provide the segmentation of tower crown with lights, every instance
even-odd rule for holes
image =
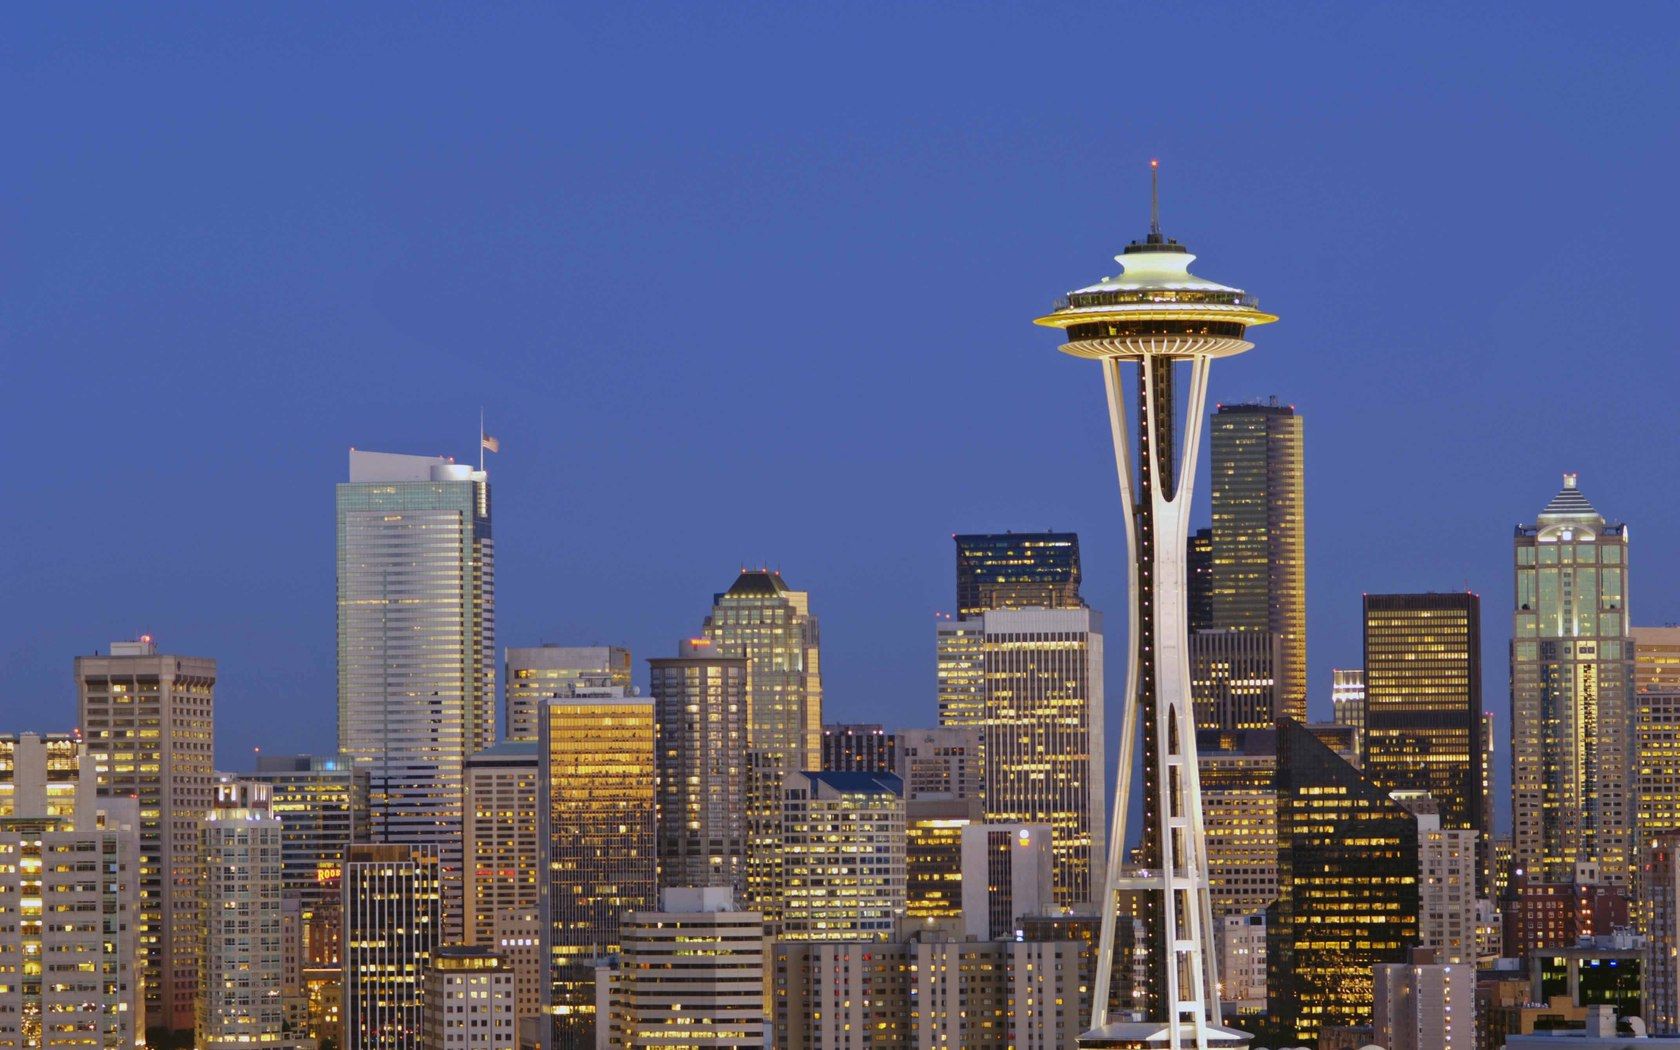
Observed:
[[[1200,278],[1188,271],[1196,257],[1185,246],[1159,232],[1158,194],[1153,194],[1151,232],[1143,241],[1132,241],[1116,259],[1123,272],[1071,292],[1057,300],[1050,314],[1034,319],[1036,324],[1065,330],[1067,338],[1061,351],[1085,359],[1134,358],[1159,355],[1182,361],[1199,356],[1219,358],[1235,355],[1253,347],[1243,337],[1249,326],[1274,322],[1278,317],[1260,310],[1258,300],[1243,291]]]

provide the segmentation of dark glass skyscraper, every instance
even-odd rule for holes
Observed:
[[[1487,830],[1484,806],[1479,597],[1471,593],[1421,593],[1364,596],[1365,726],[1362,749],[1365,773],[1385,788],[1428,791],[1438,804],[1443,828]]]
[[[1077,608],[1084,604],[1079,594],[1081,576],[1078,539],[1075,533],[1012,533],[956,535],[958,615],[966,618],[992,609],[1040,607],[1045,608]]]
[[[1407,961],[1409,949],[1418,942],[1419,854],[1416,818],[1298,722],[1287,718],[1279,723],[1277,743],[1278,900],[1268,910],[1268,1011],[1274,1038],[1313,1044],[1324,1026],[1370,1024],[1374,964]]]
[[[1186,581],[1188,598],[1188,628],[1191,633],[1213,629],[1213,534],[1211,528],[1204,528],[1191,533],[1188,540]]]
[[[1283,661],[1277,672],[1277,716],[1306,720],[1306,615],[1302,420],[1292,407],[1274,402],[1267,404],[1220,404],[1211,422],[1212,596],[1212,627],[1225,630],[1269,631],[1281,638]]]
[[[822,770],[830,772],[898,773],[898,735],[887,731],[881,724],[830,724],[824,726],[822,732]]]

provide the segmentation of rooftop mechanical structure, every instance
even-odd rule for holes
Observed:
[[[1116,803],[1109,840],[1092,1028],[1079,1039],[1079,1047],[1133,1050],[1217,1050],[1246,1047],[1251,1037],[1221,1024],[1188,654],[1186,549],[1189,514],[1211,362],[1250,350],[1246,329],[1278,320],[1243,291],[1199,278],[1188,271],[1196,256],[1160,231],[1158,193],[1152,192],[1150,233],[1116,257],[1124,272],[1071,292],[1035,323],[1066,332],[1062,352],[1101,364],[1129,547],[1128,664]],[[1120,894],[1141,892],[1153,896],[1157,921],[1155,973],[1158,981],[1150,1010],[1111,1019],[1109,1005]],[[1129,871],[1122,866],[1140,721],[1149,718],[1144,825],[1146,869]],[[1137,463],[1127,435],[1125,368],[1137,365]],[[1178,372],[1187,372],[1189,384],[1181,454],[1173,383]]]

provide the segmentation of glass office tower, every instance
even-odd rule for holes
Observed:
[[[953,536],[956,546],[958,615],[967,617],[993,608],[1074,608],[1084,605],[1079,593],[1081,574],[1078,538],[1075,533],[1006,533],[1000,534],[969,534]]]
[[[1369,777],[1392,790],[1426,791],[1437,801],[1442,828],[1484,830],[1483,767],[1479,597],[1470,593],[1364,595],[1364,700],[1363,767]]]
[[[370,837],[377,842],[436,846],[445,889],[445,937],[458,940],[462,929],[461,874],[464,761],[495,742],[494,574],[489,487],[486,475],[443,458],[351,451],[349,482],[337,486],[339,752],[370,773]]]
[[[558,698],[544,703],[539,723],[540,791],[538,838],[540,875],[538,893],[542,946],[551,981],[543,1006],[551,1017],[549,1050],[593,1050],[596,1030],[595,960],[618,953],[620,919],[626,912],[650,910],[657,905],[655,726],[655,701],[643,696]]]
[[[1212,627],[1231,630],[1270,631],[1282,641],[1283,661],[1278,670],[1278,716],[1306,721],[1306,602],[1302,419],[1292,406],[1272,403],[1220,405],[1211,420],[1212,516]]]
[[[1531,525],[1518,525],[1514,539],[1515,611],[1511,654],[1514,865],[1547,882],[1572,882],[1578,863],[1597,863],[1601,878],[1612,885],[1628,886],[1631,873],[1635,809],[1632,796],[1631,734],[1634,651],[1628,616],[1628,531],[1626,525],[1607,522],[1580,493],[1575,474],[1565,474],[1563,487]]]
[[[1312,1045],[1324,1027],[1370,1024],[1375,964],[1405,962],[1419,935],[1419,843],[1416,817],[1297,722],[1285,719],[1278,727],[1276,778],[1279,900],[1267,911],[1269,1014],[1275,1037]]]

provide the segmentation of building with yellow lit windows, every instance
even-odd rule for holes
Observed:
[[[1279,897],[1267,914],[1268,1023],[1273,1038],[1313,1044],[1323,1028],[1371,1023],[1374,966],[1407,961],[1419,938],[1419,845],[1417,819],[1384,790],[1322,743],[1307,727],[1288,719],[1278,727],[1277,787]]]
[[[194,1027],[203,936],[200,917],[199,821],[212,805],[214,790],[214,698],[217,670],[215,660],[160,654],[149,636],[135,641],[113,643],[108,654],[80,657],[75,660],[80,725],[84,744],[95,765],[101,793],[138,799],[140,832],[140,954],[144,963],[147,1025],[154,1030],[189,1034]]]
[[[847,941],[892,939],[906,910],[906,819],[901,780],[894,774],[800,772],[787,775],[784,784],[781,850],[783,901],[780,936],[787,940]]]
[[[72,736],[24,734],[0,737],[0,1046],[62,1050],[92,1046],[122,1050],[144,1044],[145,1018],[138,947],[140,855],[138,805],[133,798],[98,798],[91,757],[80,754]]]
[[[1214,629],[1270,633],[1279,640],[1281,661],[1277,666],[1274,716],[1306,721],[1306,577],[1302,417],[1289,405],[1279,405],[1274,398],[1270,403],[1220,404],[1211,419],[1211,625]]]
[[[822,694],[819,624],[811,612],[809,593],[792,589],[778,571],[744,569],[726,591],[717,595],[700,633],[705,655],[747,661],[747,835],[745,905],[764,914],[770,924],[778,920],[781,892],[777,882],[781,871],[777,856],[782,781],[789,773],[821,768]],[[692,655],[702,655],[702,647],[696,646]]]
[[[656,765],[659,791],[658,848],[662,886],[724,886],[745,899],[747,860],[747,701],[748,663],[744,658],[712,656],[709,645],[685,642],[678,657],[649,659],[650,681],[658,725]]]
[[[442,922],[442,881],[438,856],[432,847],[385,844],[353,844],[342,876],[344,932],[341,1020],[343,1050],[413,1050],[423,1036],[426,976],[439,945]]]
[[[490,947],[478,945],[449,945],[437,949],[426,977],[424,1028],[419,1050],[518,1050],[515,979],[507,962]]]
[[[543,700],[565,695],[574,695],[579,688],[631,686],[632,663],[630,649],[614,646],[564,646],[545,644],[533,647],[511,647],[506,650],[504,682],[505,700],[505,739],[513,741],[536,741],[538,734],[537,720]]]
[[[620,951],[620,920],[626,912],[651,910],[657,899],[656,824],[656,713],[651,698],[624,695],[557,698],[544,702],[539,721],[539,898],[541,949],[550,976],[542,1007],[550,1016],[548,1050],[594,1050],[596,1031],[595,959]]]
[[[766,952],[762,915],[737,909],[728,887],[667,887],[662,891],[660,908],[627,914],[621,928],[622,946],[619,971],[613,983],[613,1029],[608,1045],[635,1050],[758,1050],[765,1046],[768,1023],[765,1010]]]
[[[1364,773],[1390,790],[1425,791],[1438,803],[1441,828],[1491,831],[1484,791],[1481,684],[1480,602],[1475,593],[1368,594],[1363,597],[1365,694],[1362,744]]]
[[[1576,474],[1565,474],[1562,489],[1539,514],[1535,525],[1517,525],[1514,538],[1515,588],[1511,658],[1513,834],[1515,867],[1544,882],[1569,882],[1580,864],[1595,864],[1606,884],[1629,887],[1636,816],[1633,752],[1634,645],[1627,612],[1629,543],[1626,525],[1608,522],[1579,491]]]
[[[467,936],[472,945],[497,953],[499,964],[514,984],[518,1019],[536,1016],[540,1011],[542,976],[545,972],[538,928],[539,837],[538,812],[540,768],[537,740],[509,740],[470,757],[465,765],[466,797],[464,886]]]
[[[1642,842],[1661,835],[1680,832],[1680,627],[1631,627],[1635,653],[1634,744],[1638,833]]]
[[[351,450],[348,481],[336,487],[338,732],[339,753],[370,773],[370,836],[372,841],[433,846],[440,858],[445,897],[445,938],[452,943],[462,938],[462,833],[465,759],[496,742],[496,678],[494,557],[490,489],[486,473],[440,456],[419,456]]]
[[[1082,905],[1098,897],[1097,879],[1106,854],[1103,729],[1103,639],[1100,614],[1088,608],[990,610],[962,620],[941,622],[937,628],[940,725],[980,730],[986,821],[999,824],[1049,824],[1055,853],[1056,902],[1061,905]]]
[[[216,782],[214,804],[201,820],[204,943],[194,1047],[198,1050],[239,1050],[246,1047],[292,1050],[285,1029],[285,969],[282,894],[283,825],[272,812],[270,785],[221,775]]]

